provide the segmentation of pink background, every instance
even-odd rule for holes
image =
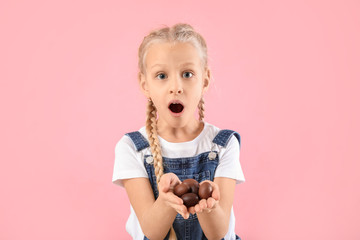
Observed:
[[[130,239],[125,230],[125,223],[129,213],[129,203],[124,189],[112,184],[115,145],[124,133],[138,129],[144,125],[146,100],[137,86],[137,49],[142,39],[151,29],[180,22],[189,22],[207,39],[214,80],[206,98],[205,120],[220,127],[237,130],[242,136],[241,160],[246,182],[237,186],[234,207],[236,215],[236,232],[244,240],[333,239],[360,240],[359,142],[360,38],[360,1],[219,1],[180,1],[134,1],[127,3],[115,1],[18,1],[8,0],[0,3],[0,55],[1,163],[0,240],[31,239],[89,239]]]

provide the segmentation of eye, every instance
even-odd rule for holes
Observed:
[[[157,75],[156,78],[162,79],[166,79],[165,78],[166,75],[163,73],[161,73]]]
[[[191,72],[184,72],[183,75],[184,78],[189,78],[193,76],[193,73]]]

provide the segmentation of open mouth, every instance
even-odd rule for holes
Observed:
[[[170,111],[172,111],[174,113],[179,113],[183,111],[184,107],[181,103],[171,103],[169,106]]]

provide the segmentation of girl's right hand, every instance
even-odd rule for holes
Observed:
[[[189,217],[189,213],[186,207],[183,203],[183,200],[174,194],[174,190],[175,186],[176,186],[181,183],[181,182],[177,176],[173,173],[167,173],[163,175],[162,175],[160,179],[159,186],[159,196],[166,205],[171,207],[177,212],[182,215],[183,219],[188,219]]]

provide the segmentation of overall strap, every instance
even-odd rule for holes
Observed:
[[[148,142],[144,136],[138,131],[134,131],[136,132],[132,132],[125,134],[125,135],[129,136],[133,142],[138,152],[150,146]]]
[[[217,134],[213,140],[213,143],[217,144],[223,147],[226,147],[229,141],[234,134],[235,136],[239,142],[240,148],[241,146],[241,139],[240,134],[235,131],[226,129],[222,130],[220,130],[218,134]]]

